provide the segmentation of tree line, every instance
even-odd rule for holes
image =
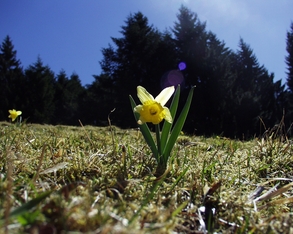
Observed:
[[[69,77],[62,69],[57,75],[38,57],[36,62],[24,69],[17,57],[11,38],[7,36],[2,43],[0,53],[0,120],[7,120],[8,110],[14,108],[23,112],[23,117],[27,122],[53,124],[78,125],[78,119],[84,124],[104,126],[108,124],[109,113],[113,124],[123,128],[136,127],[128,96],[132,95],[138,103],[136,96],[136,86],[141,85],[155,96],[167,85],[180,83],[181,93],[181,106],[183,106],[191,86],[196,85],[193,102],[183,130],[188,133],[210,136],[215,134],[230,137],[246,138],[261,135],[267,128],[272,128],[284,119],[288,130],[293,116],[293,21],[287,35],[287,55],[285,60],[287,65],[287,88],[280,80],[274,81],[274,74],[269,72],[264,66],[259,64],[256,56],[248,44],[241,37],[237,51],[230,50],[213,32],[206,30],[206,24],[200,21],[197,14],[182,5],[173,27],[162,32],[148,22],[148,18],[140,12],[128,15],[121,29],[121,37],[117,38],[111,37],[111,42],[106,48],[102,48],[103,58],[100,62],[102,73],[94,76],[94,81],[90,84],[83,86],[78,75],[74,73]],[[184,62],[186,69],[178,69],[179,62]]]

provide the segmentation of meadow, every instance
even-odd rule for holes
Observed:
[[[114,126],[102,127],[84,126],[74,127],[0,122],[0,197],[1,233],[208,233],[293,233],[293,169],[293,151],[292,142],[283,135],[282,129],[267,132],[265,136],[246,141],[237,140],[216,136],[210,138],[181,134],[178,138],[169,158],[166,172],[158,177],[155,176],[156,162],[139,129],[120,129]]]

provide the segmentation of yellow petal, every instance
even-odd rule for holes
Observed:
[[[169,86],[171,87],[168,87],[162,90],[160,94],[154,99],[161,104],[163,106],[165,105],[173,94],[175,90],[174,86]]]
[[[167,122],[172,123],[172,117],[170,112],[168,108],[166,107],[164,107],[165,114],[165,118],[164,118]]]
[[[16,113],[17,115],[21,115],[23,113],[21,111],[17,111]]]
[[[150,100],[154,100],[154,97],[149,93],[148,93],[146,89],[141,86],[138,86],[137,89],[137,95],[139,99],[142,102],[140,103],[145,103],[145,102]]]

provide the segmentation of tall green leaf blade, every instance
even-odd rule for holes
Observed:
[[[150,131],[147,125],[147,124],[143,123],[145,124],[139,125],[139,127],[141,132],[143,136],[155,157],[158,162],[159,159],[158,150],[156,146]],[[136,106],[136,104],[131,95],[129,97],[132,109],[133,110]],[[139,119],[139,114],[134,112],[134,116],[137,122]]]
[[[163,153],[163,157],[164,157],[166,161],[170,155],[171,151],[172,150],[177,139],[182,129],[186,119],[187,115],[188,114],[192,99],[194,90],[195,87],[193,86],[190,91],[186,102],[182,111],[175,124],[173,128],[170,136],[166,146]]]
[[[161,149],[164,150],[167,141],[169,136],[170,131],[172,126],[173,125],[166,121],[164,121],[164,124],[162,129],[161,140]],[[172,102],[169,109],[173,120],[174,121],[178,106],[180,93],[180,86],[178,86],[173,97]],[[162,153],[161,151],[160,153]]]
[[[26,203],[15,209],[10,213],[9,217],[17,216],[29,211],[31,209],[38,205],[39,203],[49,196],[52,192],[53,191],[48,191],[41,194],[35,198]]]

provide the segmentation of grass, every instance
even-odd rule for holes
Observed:
[[[293,227],[293,174],[293,151],[292,144],[287,138],[281,139],[269,134],[266,138],[247,141],[240,141],[219,137],[207,138],[181,135],[177,141],[169,161],[166,173],[157,179],[154,175],[156,163],[140,132],[136,129],[122,130],[114,126],[108,127],[77,127],[24,124],[20,125],[0,122],[0,221],[1,233],[204,233],[208,232],[235,233],[293,233]]]

